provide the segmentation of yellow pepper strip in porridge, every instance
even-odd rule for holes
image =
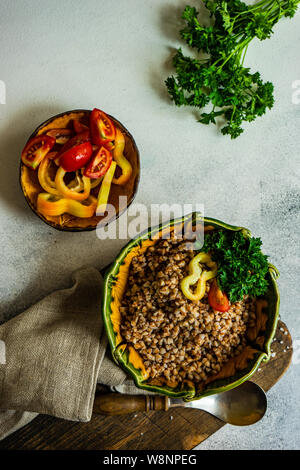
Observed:
[[[189,275],[182,279],[181,284],[181,289],[183,293],[186,298],[193,301],[197,301],[201,300],[204,296],[206,291],[206,281],[215,277],[217,273],[217,264],[211,260],[211,257],[206,253],[200,252],[190,261],[189,266]],[[203,270],[202,265],[204,264],[211,269],[209,271]],[[195,285],[197,282],[196,289],[192,291],[191,287]]]

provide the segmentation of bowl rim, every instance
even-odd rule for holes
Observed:
[[[133,144],[136,153],[138,166],[138,171],[131,197],[126,207],[120,211],[106,224],[101,226],[101,228],[105,228],[111,223],[117,220],[120,216],[126,212],[136,197],[140,181],[141,166],[140,161],[140,154],[135,139],[125,126],[120,121],[110,114],[106,113],[110,118],[120,126],[131,140]],[[55,229],[62,232],[84,232],[97,230],[98,223],[96,226],[90,226],[85,228],[73,227],[62,227],[54,223],[52,223],[45,218],[39,213],[26,195],[23,188],[22,181],[22,170],[25,165],[20,159],[19,172],[19,183],[24,197],[28,205],[37,217],[38,217],[46,224]],[[91,113],[93,110],[83,109],[75,109],[62,112],[49,118],[39,125],[31,134],[27,140],[24,148],[31,139],[36,136],[40,129],[48,125],[53,120],[71,113]]]
[[[116,337],[111,320],[111,302],[112,300],[111,291],[115,276],[118,274],[120,265],[132,248],[164,228],[185,221],[188,217],[192,220],[201,220],[205,225],[209,225],[234,231],[242,231],[246,237],[251,237],[251,231],[245,227],[241,227],[228,224],[217,219],[202,216],[200,213],[193,212],[181,217],[172,219],[168,222],[162,223],[154,227],[149,227],[134,239],[130,240],[120,251],[113,262],[106,271],[102,289],[102,314],[106,332],[112,355],[116,363],[128,373],[133,379],[136,386],[141,389],[173,397],[180,397],[187,401],[198,399],[214,394],[223,392],[236,387],[249,379],[257,370],[262,362],[267,362],[271,356],[271,344],[276,331],[279,316],[280,296],[276,280],[279,278],[279,272],[275,266],[269,263],[270,289],[272,288],[275,301],[274,310],[274,316],[268,338],[264,343],[262,350],[255,354],[256,358],[251,360],[253,364],[249,370],[244,369],[246,373],[236,379],[233,378],[238,374],[237,370],[233,376],[226,378],[219,381],[228,382],[223,385],[212,387],[206,386],[202,393],[196,393],[191,389],[183,389],[179,391],[172,391],[168,386],[159,386],[143,383],[144,379],[140,370],[136,369],[128,360],[128,352],[126,362],[124,362],[124,354],[116,344]]]

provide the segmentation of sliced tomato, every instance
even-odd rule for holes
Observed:
[[[67,141],[71,140],[70,139],[74,133],[71,129],[52,129],[46,132],[47,135],[55,138],[56,140],[56,144],[59,144],[64,145]]]
[[[73,126],[76,133],[79,134],[81,133],[89,130],[88,126],[87,126],[83,124],[79,121],[77,120],[73,120]]]
[[[98,178],[102,176],[107,172],[111,165],[112,161],[112,154],[109,150],[102,146],[95,156],[90,162],[84,171],[84,175],[92,179]]]
[[[106,148],[111,151],[114,150],[115,146],[115,145],[114,141],[110,141],[108,142],[107,142],[104,144]]]
[[[89,131],[88,131],[75,135],[69,140],[68,141],[57,154],[57,158],[61,158],[59,157],[68,150],[77,145],[82,144],[86,142],[90,142],[91,139]]]
[[[81,168],[87,164],[91,157],[93,153],[92,147],[91,143],[87,141],[74,146],[64,152],[60,155],[59,160],[60,165],[65,171],[70,172],[75,171]]]
[[[73,147],[86,142],[90,142],[90,135],[89,131],[85,131],[85,132],[78,134],[73,137],[67,141],[65,145],[63,146],[61,150],[59,150],[58,156],[62,155],[62,154]]]
[[[29,167],[33,169],[36,169],[40,163],[52,148],[55,144],[55,138],[47,135],[41,135],[31,139],[26,145],[22,152],[21,157],[22,162]]]
[[[101,146],[107,144],[115,139],[116,131],[114,124],[110,118],[102,111],[96,108],[92,112],[90,116],[90,126],[92,141],[93,144]]]
[[[208,295],[208,301],[210,305],[214,310],[222,312],[226,312],[230,308],[230,304],[227,295],[221,291],[216,280],[217,279],[214,279],[211,285]]]

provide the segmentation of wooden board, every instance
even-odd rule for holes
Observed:
[[[191,449],[203,441],[223,426],[223,422],[204,412],[191,409],[183,409],[177,408],[166,412],[162,411],[115,417],[105,417],[95,414],[89,423],[76,423],[41,415],[29,424],[4,440],[0,442],[0,449],[64,449],[131,450],[140,449],[155,450],[186,450]],[[267,392],[276,383],[288,368],[292,357],[292,342],[291,337],[284,323],[280,322],[272,345],[273,357],[257,371],[252,380],[258,384]]]

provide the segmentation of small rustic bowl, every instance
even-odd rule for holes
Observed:
[[[131,375],[137,387],[146,390],[173,397],[181,397],[188,401],[229,390],[250,379],[259,367],[260,363],[269,360],[271,352],[271,342],[276,330],[279,313],[279,294],[276,280],[279,274],[276,268],[270,264],[267,276],[269,287],[265,295],[257,300],[257,309],[259,303],[267,324],[263,329],[258,328],[252,341],[248,341],[245,349],[238,358],[234,364],[233,374],[225,363],[219,374],[208,379],[205,383],[197,384],[186,383],[176,386],[172,386],[148,379],[144,368],[142,359],[132,345],[128,345],[121,336],[119,327],[121,322],[119,308],[122,297],[126,288],[127,274],[132,255],[137,256],[144,242],[149,245],[149,239],[170,226],[175,228],[177,224],[202,222],[207,230],[220,229],[231,231],[241,231],[245,237],[251,237],[249,229],[230,225],[218,220],[204,217],[197,213],[193,213],[188,215],[148,230],[135,239],[129,242],[121,251],[106,273],[103,288],[103,304],[102,308],[104,321],[112,354],[115,360],[127,373]]]
[[[118,218],[129,206],[133,201],[137,192],[139,182],[140,170],[140,163],[139,152],[134,139],[130,133],[123,124],[113,117],[109,116],[121,130],[125,137],[125,147],[124,154],[131,164],[133,169],[132,175],[129,181],[124,185],[112,185],[108,203],[115,207],[115,214],[108,219],[103,216],[94,216],[90,218],[83,218],[62,216],[46,217],[37,211],[37,197],[40,192],[45,192],[38,182],[37,170],[33,170],[29,168],[20,161],[20,182],[23,193],[28,204],[35,214],[39,217],[46,223],[56,229],[64,231],[80,231],[95,230],[97,226],[101,226],[101,220],[105,221],[102,226],[107,225]],[[72,119],[80,117],[82,122],[88,124],[89,120],[90,110],[72,110],[56,115],[39,125],[29,138],[27,142],[32,138],[43,133],[48,130],[56,128],[64,128],[71,127],[72,123]],[[119,208],[119,196],[127,196],[127,206]]]

